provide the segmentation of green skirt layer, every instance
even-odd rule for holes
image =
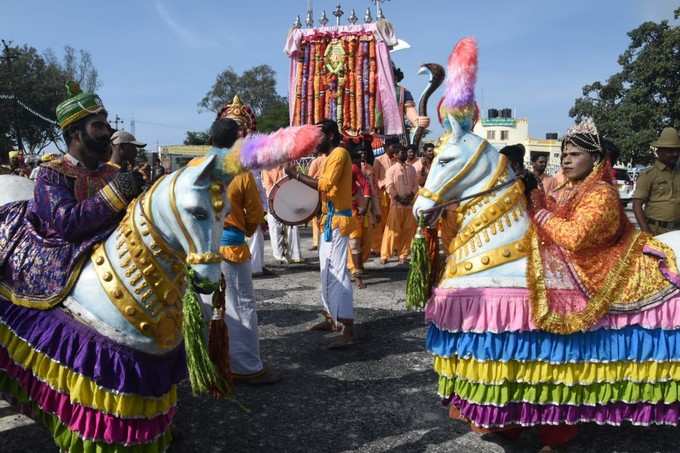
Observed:
[[[588,385],[541,384],[507,383],[500,385],[492,385],[475,383],[459,379],[451,379],[440,375],[439,380],[439,393],[441,397],[447,398],[454,394],[467,401],[476,404],[501,406],[516,402],[524,402],[534,404],[567,405],[583,405],[592,406],[618,402],[633,403],[661,403],[668,404],[680,402],[680,384],[676,381],[657,383],[639,383],[624,381],[613,383],[599,383]]]

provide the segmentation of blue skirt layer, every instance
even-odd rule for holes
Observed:
[[[538,361],[554,363],[631,361],[680,361],[680,330],[648,330],[633,325],[619,330],[599,330],[567,335],[558,335],[540,331],[520,332],[505,332],[500,334],[463,332],[455,333],[440,330],[434,324],[430,324],[426,340],[426,348],[433,354],[444,357],[472,358],[482,361]]]

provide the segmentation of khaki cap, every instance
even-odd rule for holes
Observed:
[[[147,144],[137,141],[134,135],[126,131],[116,131],[111,137],[111,143],[115,145],[126,144],[131,144],[137,147],[145,147]]]
[[[651,146],[657,148],[680,148],[680,137],[677,130],[671,127],[667,127],[662,130],[658,140],[652,143]]]

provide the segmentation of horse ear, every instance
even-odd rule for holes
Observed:
[[[216,164],[218,158],[214,155],[208,155],[199,162],[192,170],[193,175],[194,179],[192,184],[197,187],[209,187],[209,186],[213,179],[213,174]]]
[[[465,131],[462,125],[455,119],[451,113],[447,113],[446,117],[447,117],[446,121],[448,122],[452,132],[453,136],[457,138],[461,138],[465,133]]]

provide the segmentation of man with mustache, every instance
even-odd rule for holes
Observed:
[[[141,192],[142,182],[138,173],[119,172],[118,168],[106,163],[110,150],[111,128],[107,120],[107,113],[100,98],[95,94],[81,92],[76,82],[68,82],[67,87],[69,98],[57,106],[55,114],[69,152],[63,157],[43,163],[37,174],[33,200],[9,203],[0,207],[0,285],[5,296],[26,306],[43,309],[56,305],[67,295],[86,261],[92,246],[106,238],[117,225],[129,202]]]

